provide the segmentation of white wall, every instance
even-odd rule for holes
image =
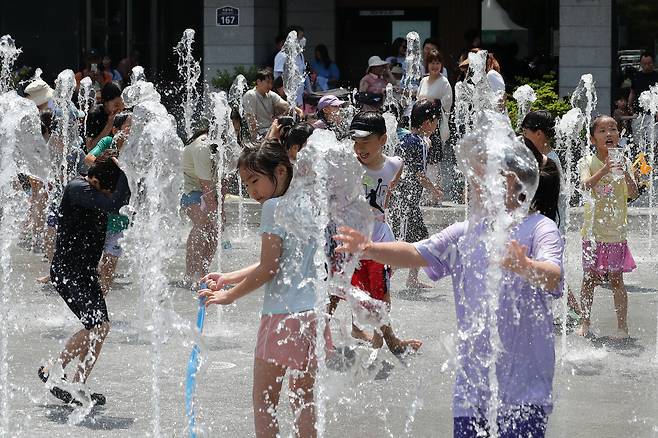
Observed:
[[[595,79],[598,98],[598,113],[610,113],[612,55],[611,54],[612,34],[612,0],[560,0],[559,69],[559,92],[560,96],[570,95],[577,85],[581,76],[586,73],[591,73]]]

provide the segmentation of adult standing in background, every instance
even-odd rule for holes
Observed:
[[[435,183],[442,186],[448,187],[452,186],[452,178],[446,178],[445,184],[442,184],[442,173],[439,168],[440,162],[445,160],[445,150],[444,146],[449,139],[450,133],[448,122],[453,99],[452,89],[447,77],[442,74],[444,67],[444,62],[442,54],[436,50],[431,50],[425,58],[425,68],[429,74],[421,79],[417,93],[417,100],[428,100],[434,103],[439,114],[439,122],[438,129],[430,137],[431,145],[427,159],[427,175],[430,180]]]
[[[402,67],[403,73],[406,73],[406,56],[407,46],[406,39],[401,37],[397,37],[393,42],[391,46],[391,56],[387,57],[386,61],[392,66],[398,65]]]
[[[336,63],[331,60],[326,45],[322,44],[318,44],[315,49],[315,58],[311,63],[312,70],[317,74],[319,82],[326,84],[330,88],[334,88],[340,78],[340,72]]]
[[[631,81],[631,87],[628,102],[630,108],[633,113],[642,112],[638,100],[642,92],[649,90],[650,87],[658,83],[658,72],[655,71],[653,54],[649,52],[643,52],[640,57],[640,62],[641,70],[636,72]]]

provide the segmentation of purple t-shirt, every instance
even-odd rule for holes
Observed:
[[[486,279],[488,256],[481,237],[485,228],[483,224],[469,226],[468,221],[454,224],[425,240],[413,244],[428,264],[424,271],[435,281],[447,275],[452,275],[458,330],[458,367],[453,398],[453,417],[485,415],[490,397],[488,368],[485,362],[490,356],[489,330],[486,323]],[[547,414],[552,411],[552,384],[555,360],[552,310],[551,305],[552,298],[561,296],[562,286],[552,291],[538,289],[516,274],[503,269],[497,316],[497,322],[501,348],[496,365],[500,403],[498,412],[502,413],[507,409],[524,403],[542,406]],[[511,231],[509,240],[515,239],[528,248],[528,256],[535,260],[553,262],[562,269],[563,241],[555,222],[539,214],[532,214]]]

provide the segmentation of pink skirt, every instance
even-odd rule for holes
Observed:
[[[317,315],[315,311],[308,311],[303,313],[262,315],[258,333],[255,354],[256,358],[288,368],[305,371],[317,367],[317,359],[315,350],[317,334]],[[333,351],[333,347],[328,319],[324,330],[325,352],[327,356]]]
[[[626,241],[613,243],[595,242],[583,240],[582,244],[583,252],[582,264],[584,272],[593,272],[600,275],[608,273],[625,273],[633,271],[637,267]]]

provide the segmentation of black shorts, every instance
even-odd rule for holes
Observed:
[[[90,330],[95,327],[99,326],[105,322],[110,322],[105,300],[103,296],[100,284],[96,275],[82,275],[79,273],[63,273],[53,267],[50,272],[51,279],[57,291],[71,310],[82,323],[85,329]]]

